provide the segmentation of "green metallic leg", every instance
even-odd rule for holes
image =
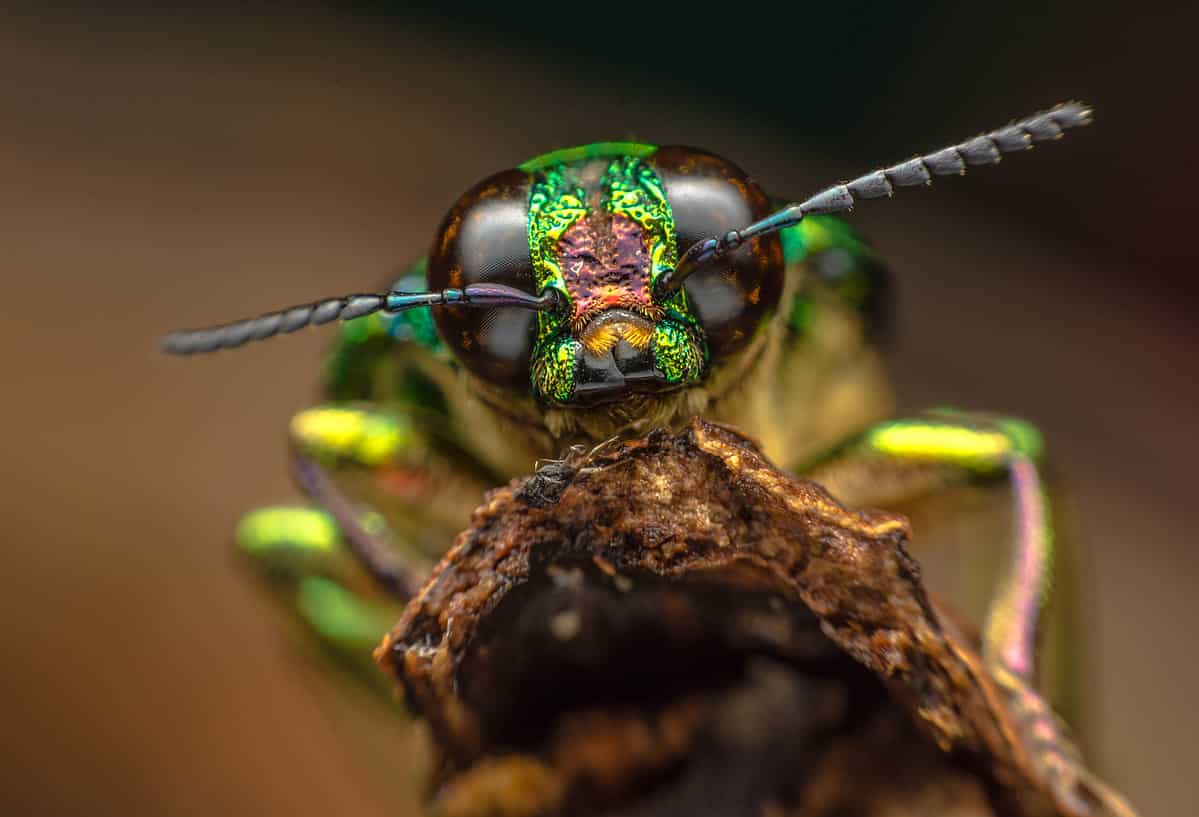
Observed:
[[[413,727],[390,679],[375,664],[372,654],[401,615],[404,601],[418,584],[433,556],[446,548],[481,496],[453,489],[472,485],[470,466],[458,466],[448,452],[429,442],[410,413],[377,411],[368,404],[347,402],[300,411],[291,423],[292,465],[298,482],[316,507],[266,508],[247,515],[238,529],[238,543],[245,561],[255,567],[285,634],[288,657],[347,746],[354,750],[354,767],[364,771],[398,814],[422,813],[419,796],[429,775],[424,732]],[[374,367],[360,372],[354,363],[344,373],[346,390],[389,383]],[[464,498],[456,504],[438,493],[442,490]],[[420,402],[413,411],[417,416],[436,401]],[[439,418],[433,414],[424,421],[436,428]]]
[[[495,481],[449,444],[429,437],[406,412],[382,409],[367,404],[339,403],[318,406],[296,413],[290,424],[289,434],[299,486],[319,504],[331,510],[345,528],[349,518],[358,519],[366,512],[367,527],[386,533],[411,560],[429,562],[441,556]],[[350,536],[352,546],[363,538]]]
[[[424,446],[405,415],[349,405],[324,405],[302,411],[294,416],[290,425],[293,475],[300,489],[335,521],[347,549],[365,570],[390,595],[404,602],[418,591],[420,581],[408,558],[401,553],[393,531],[369,497],[362,497],[364,488],[403,468],[409,476],[420,474],[418,459]],[[409,481],[419,482],[419,476]]]
[[[379,793],[387,794],[396,814],[420,814],[418,795],[427,777],[422,733],[412,729],[402,702],[397,699],[391,680],[374,664],[373,652],[403,612],[401,603],[387,595],[348,549],[332,515],[321,508],[278,506],[248,512],[237,527],[236,540],[243,561],[255,569],[259,586],[275,611],[274,621],[283,628],[289,669],[304,679],[331,727],[353,751],[354,768],[364,771]]]
[[[417,434],[404,415],[351,405],[333,405],[304,410],[291,421],[292,467],[299,486],[316,507],[270,507],[251,512],[240,522],[236,537],[239,550],[256,569],[287,619],[317,642],[372,678],[377,677],[370,654],[400,615],[403,603],[420,589],[429,561],[412,547],[405,552],[404,541],[390,525],[390,518],[404,519],[414,505],[425,501],[453,480],[439,479],[432,470],[444,460]],[[442,550],[452,541],[452,533],[434,525],[429,535]],[[462,526],[468,518],[464,513],[454,524]]]
[[[1034,678],[1038,619],[1049,591],[1054,539],[1050,506],[1038,465],[1042,450],[1040,434],[1024,421],[1003,418],[993,419],[946,412],[920,418],[890,421],[874,427],[834,458],[809,469],[806,475],[852,506],[904,502],[973,480],[1009,479],[1012,490],[1016,525],[1011,561],[989,606],[983,641],[983,654],[989,664],[999,665],[1027,682]]]
[[[1049,594],[1054,558],[1054,535],[1052,514],[1040,467],[1044,447],[1039,432],[1024,421],[938,411],[920,418],[891,421],[875,426],[832,458],[806,469],[804,475],[822,484],[835,496],[850,505],[883,505],[907,502],[971,482],[1006,478],[1011,488],[1015,524],[1009,562],[990,601],[982,637],[982,655],[987,672],[1008,699],[1022,745],[1033,768],[1064,812],[1073,815],[1133,815],[1128,803],[1087,771],[1059,719],[1035,688],[1038,623]]]
[[[307,507],[277,506],[256,509],[242,518],[234,535],[239,552],[257,572],[268,594],[292,629],[312,638],[336,663],[383,692],[383,684],[377,684],[371,653],[400,614],[401,604],[379,592],[345,545],[334,517],[325,510]]]
[[[395,538],[389,534],[384,523],[375,513],[360,514],[341,492],[323,467],[304,455],[296,454],[293,458],[292,469],[297,483],[306,494],[332,518],[340,531],[346,546],[358,562],[375,581],[395,599],[405,602],[417,593],[423,581],[423,576],[389,542]]]

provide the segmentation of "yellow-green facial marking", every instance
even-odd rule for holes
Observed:
[[[539,344],[536,351],[532,370],[534,394],[561,402],[566,402],[573,393],[577,360],[581,344],[568,334],[558,334]]]
[[[603,179],[604,205],[609,212],[627,217],[642,227],[650,259],[650,285],[654,283],[666,269],[673,269],[679,259],[673,215],[659,178],[652,168],[638,157],[628,156],[613,161]]]
[[[685,293],[680,291],[664,303],[654,302],[653,283],[677,263],[679,253],[672,211],[660,179],[648,160],[654,149],[649,146],[607,143],[564,151],[522,165],[531,174],[528,232],[531,261],[538,290],[553,287],[563,296],[563,312],[540,313],[530,375],[535,397],[551,402],[568,403],[577,398],[583,359],[589,360],[590,385],[599,382],[616,394],[624,388],[622,379],[595,381],[592,373],[617,342],[626,342],[646,356],[639,380],[674,385],[695,381],[704,373],[709,355],[700,325],[689,310]],[[594,320],[614,310],[633,317],[602,332],[588,331]]]
[[[586,195],[582,188],[568,179],[563,165],[555,164],[545,169],[531,187],[528,224],[530,254],[538,291],[554,287],[568,303],[570,298],[558,259],[557,244],[568,229],[587,214]],[[563,333],[567,325],[566,317],[560,313],[542,312],[538,314],[537,340],[532,363],[532,382],[535,394],[541,397],[562,402],[569,399],[574,389],[574,368],[578,344]]]
[[[655,363],[667,382],[674,384],[695,381],[702,375],[706,361],[696,345],[693,334],[676,321],[662,320],[655,328],[653,343]]]

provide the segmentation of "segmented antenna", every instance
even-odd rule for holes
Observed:
[[[260,316],[208,328],[172,331],[162,338],[161,349],[167,353],[181,355],[199,354],[238,347],[248,342],[264,340],[278,334],[287,334],[309,325],[318,325],[337,320],[350,320],[382,311],[394,313],[413,308],[439,305],[486,308],[512,307],[540,311],[552,311],[561,307],[557,290],[549,288],[537,296],[506,285],[481,283],[470,285],[463,289],[447,289],[435,292],[411,292],[392,291],[381,294],[358,294],[332,298],[264,314]]]
[[[750,239],[774,233],[796,224],[806,216],[841,212],[851,210],[857,199],[870,199],[891,196],[895,188],[930,184],[933,176],[964,175],[968,166],[997,164],[1002,154],[1026,150],[1035,143],[1059,138],[1065,130],[1089,124],[1093,110],[1079,102],[1069,102],[958,144],[861,176],[851,181],[832,186],[800,203],[791,205],[743,229],[730,231],[722,237],[712,237],[695,243],[683,255],[674,270],[661,274],[655,286],[655,299],[664,300],[680,289],[685,279],[701,265],[737,248]]]

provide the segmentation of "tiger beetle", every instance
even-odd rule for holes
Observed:
[[[549,153],[487,178],[462,195],[445,216],[426,255],[384,291],[325,299],[214,327],[171,332],[161,342],[167,353],[195,356],[339,320],[340,333],[324,365],[322,405],[299,412],[290,422],[291,463],[309,507],[267,507],[247,514],[236,531],[238,544],[297,623],[325,645],[352,661],[365,661],[486,491],[575,446],[634,436],[699,417],[736,426],[756,439],[773,462],[820,483],[847,506],[887,506],[966,484],[1006,485],[1014,501],[1007,564],[991,597],[982,635],[984,661],[1000,687],[1035,720],[1025,746],[1043,778],[1064,797],[1082,768],[1074,759],[1038,749],[1060,726],[1035,690],[1037,636],[1056,550],[1039,432],[1020,419],[944,410],[907,418],[888,418],[891,394],[876,342],[887,317],[887,273],[875,250],[836,215],[864,201],[992,163],[1090,122],[1091,109],[1074,101],[945,148],[834,185],[801,202],[781,205],[734,163],[701,149],[606,141]]]

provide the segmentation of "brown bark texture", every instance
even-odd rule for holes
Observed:
[[[1047,815],[1071,812],[1044,782],[1043,758],[1078,757],[1070,745],[1031,746],[1020,730],[1015,705],[984,667],[973,632],[940,610],[921,583],[919,566],[908,553],[909,522],[895,513],[847,510],[816,484],[793,477],[769,464],[752,442],[731,429],[696,420],[686,428],[573,454],[491,493],[376,655],[401,686],[410,705],[430,725],[440,760],[430,793],[434,810],[445,815],[786,815],[793,817],[912,815]]]

